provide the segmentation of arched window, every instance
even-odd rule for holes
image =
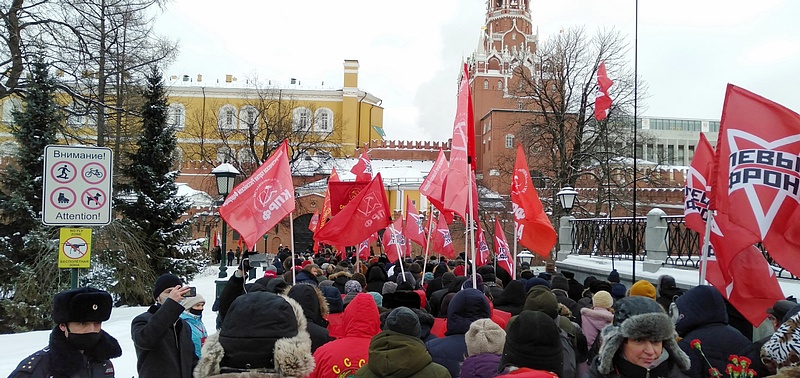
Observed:
[[[21,111],[21,103],[19,99],[15,98],[9,98],[3,103],[2,114],[2,122],[6,124],[13,124],[14,120],[13,111]]]
[[[505,139],[505,148],[510,149],[514,147],[514,135],[512,134],[506,134]]]
[[[173,103],[169,105],[167,121],[168,125],[172,127],[176,130],[183,130],[185,127],[185,115],[186,111],[184,105],[180,103]]]
[[[246,105],[241,108],[239,116],[239,128],[245,130],[249,129],[254,131],[257,130],[259,119],[259,112],[255,107],[250,105]]]
[[[327,108],[321,108],[316,110],[315,116],[314,121],[315,119],[314,131],[318,133],[329,133],[333,131],[333,111]]]
[[[488,80],[484,80],[483,87],[484,90],[488,90],[489,88],[489,84]]]
[[[233,105],[227,104],[220,108],[218,119],[218,127],[221,129],[235,129],[237,124],[236,119],[236,109]]]
[[[310,131],[311,127],[311,117],[312,119],[311,111],[307,108],[303,107],[299,107],[294,109],[293,114],[293,130],[297,132],[305,132]]]

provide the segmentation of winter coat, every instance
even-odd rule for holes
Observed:
[[[581,308],[582,322],[582,329],[587,341],[587,345],[591,346],[602,329],[613,321],[613,313],[604,308]]]
[[[148,311],[135,317],[132,322],[131,329],[132,338],[137,356],[137,370],[140,378],[161,377],[188,378],[192,377],[192,371],[198,360],[192,338],[192,332],[188,324],[179,317],[184,310],[183,306],[171,299],[167,299],[164,304],[151,306]]]
[[[490,353],[481,353],[466,358],[462,364],[460,373],[462,378],[489,378],[494,377],[497,373],[498,366],[502,355]]]
[[[691,369],[685,373],[693,377],[707,377],[709,368],[698,351],[693,349],[690,344],[695,339],[700,340],[703,350],[710,364],[723,373],[728,363],[728,357],[732,354],[738,355],[750,347],[752,342],[734,328],[728,325],[728,317],[722,296],[716,289],[710,286],[697,286],[684,294],[676,300],[681,319],[676,323],[675,329],[682,338],[677,345],[691,358]],[[753,361],[759,360],[759,353],[752,352],[748,357]]]
[[[777,369],[797,364],[800,359],[800,314],[795,314],[781,324],[772,336],[765,342],[760,350],[761,359],[770,371],[776,371]]]
[[[22,360],[15,370],[10,373],[9,378],[34,377],[113,377],[115,373],[113,365],[109,359],[118,357],[123,353],[117,340],[104,331],[100,331],[101,337],[95,347],[83,353],[67,342],[64,332],[57,326],[51,332],[48,347],[38,351]]]
[[[310,285],[295,285],[288,291],[287,296],[297,301],[301,306],[308,322],[307,328],[312,340],[312,352],[324,344],[332,340],[327,329],[328,322],[323,318],[323,307],[327,313],[327,302],[318,289]]]
[[[512,280],[499,296],[494,297],[493,303],[495,308],[496,309],[508,312],[513,316],[518,315],[523,309],[525,298],[524,284],[520,281]]]
[[[333,286],[339,290],[341,294],[346,294],[345,289],[345,285],[347,281],[351,279],[352,274],[346,271],[341,271],[330,275],[328,278],[334,282]]]
[[[563,304],[571,312],[575,322],[582,325],[581,314],[581,306],[577,304],[577,302],[569,298],[566,291],[559,289],[552,290],[559,303]]]
[[[502,374],[495,377],[522,378],[559,378],[557,374],[547,371],[541,370],[537,370],[529,368],[524,367],[513,371],[501,373]]]
[[[435,319],[432,315],[425,311],[420,309],[410,309],[418,316],[420,323],[421,330],[420,333],[420,338],[425,342],[435,339],[439,337],[431,332],[431,331],[435,323]]]
[[[493,282],[484,282],[484,287],[488,289],[491,295],[492,299],[499,297],[503,293],[504,289],[496,284],[496,283],[492,281]]]
[[[373,292],[382,293],[382,288],[384,283],[388,281],[388,277],[382,265],[376,264],[372,264],[368,269],[366,275],[366,280],[367,284],[365,290]]]
[[[580,282],[573,278],[568,278],[568,282],[569,286],[568,294],[569,298],[577,302],[581,299],[584,290],[584,286]]]
[[[614,359],[614,369],[611,373],[606,375],[601,373],[598,369],[599,363],[599,358],[595,358],[589,369],[589,376],[592,378],[683,378],[687,377],[678,367],[673,358],[668,358],[654,368],[648,369],[632,364],[617,354]],[[668,353],[664,349],[662,353]],[[691,374],[690,377],[698,377]]]
[[[432,357],[433,361],[446,367],[452,377],[456,378],[460,377],[460,365],[466,357],[467,351],[465,335],[473,321],[484,318],[489,318],[491,314],[487,299],[481,292],[475,289],[464,289],[458,292],[448,306],[447,329],[445,337],[426,342],[426,346]]]
[[[195,346],[195,353],[200,359],[201,353],[201,348],[203,344],[208,336],[208,333],[205,326],[202,321],[202,316],[192,314],[184,311],[180,317],[189,325],[192,332],[192,340]]]
[[[345,310],[343,319],[345,336],[321,346],[313,354],[316,365],[315,369],[309,378],[336,378],[342,376],[351,376],[368,361],[369,349],[371,338],[380,332],[380,322],[377,307],[371,295],[364,293],[358,293]]]
[[[360,378],[404,378],[409,377],[430,378],[446,378],[450,376],[446,368],[433,362],[424,345],[419,338],[387,330],[377,335],[370,341],[368,363],[356,372],[355,377]]]
[[[428,302],[431,314],[435,317],[442,318],[446,318],[446,313],[441,313],[440,310],[442,301],[445,295],[450,292],[450,288],[446,287],[436,291],[432,293],[430,297],[428,298]]]

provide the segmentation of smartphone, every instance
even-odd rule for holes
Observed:
[[[185,297],[195,297],[197,294],[196,287],[189,287],[189,291],[186,293],[182,295]]]

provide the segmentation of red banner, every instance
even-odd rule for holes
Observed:
[[[512,210],[515,218],[515,236],[521,245],[546,258],[550,257],[551,251],[556,242],[557,235],[547,215],[544,211],[541,202],[531,179],[525,155],[520,143],[517,150],[511,189]]]
[[[366,239],[373,233],[388,226],[392,222],[389,216],[390,211],[380,173],[365,187],[356,198],[347,205],[315,234],[315,240],[327,244],[341,246],[354,246]]]
[[[445,209],[444,204],[444,190],[449,164],[441,147],[437,158],[428,174],[421,185],[419,190],[431,203],[435,207],[444,215],[448,224],[452,223],[453,219],[453,213]]]
[[[448,210],[452,211],[461,216],[466,221],[468,210],[468,197],[470,193],[472,171],[474,170],[474,126],[472,120],[471,96],[469,86],[469,78],[465,66],[460,85],[457,102],[457,106],[452,137],[450,159],[444,191],[444,207]],[[477,203],[477,197],[472,200]]]
[[[406,220],[405,227],[403,231],[404,234],[408,239],[425,248],[426,242],[426,238],[424,230],[424,221],[418,212],[412,201],[407,196],[406,205]]]
[[[495,220],[495,229],[494,242],[496,258],[498,267],[505,269],[512,277],[515,277],[514,272],[514,261],[510,254],[510,249],[503,230],[497,218]]]
[[[337,215],[348,203],[358,196],[358,194],[370,183],[368,181],[344,182],[338,181],[340,182],[330,182],[328,185],[328,190],[330,201],[330,215],[333,216]]]
[[[356,181],[369,182],[373,177],[373,171],[372,167],[371,162],[367,153],[366,148],[364,148],[356,164],[352,167],[350,172],[356,175]]]
[[[289,163],[288,145],[285,140],[280,146],[251,176],[235,187],[219,210],[220,214],[225,221],[240,234],[247,246],[255,246],[257,241],[287,215],[295,209],[294,190]]]
[[[318,222],[317,230],[321,229],[327,222],[331,214],[330,188],[328,187],[326,190],[326,194],[323,203],[322,211],[320,215],[319,224]],[[328,185],[335,182],[339,182],[339,178],[335,168],[331,168],[331,173],[327,181]],[[315,234],[314,238],[315,242],[317,240]]]
[[[595,118],[599,121],[604,120],[608,115],[613,101],[609,95],[609,88],[614,84],[608,77],[606,71],[605,63],[601,62],[598,68],[597,74],[598,86],[595,101]]]
[[[385,253],[390,262],[394,262],[403,257],[410,255],[409,244],[407,239],[403,233],[403,221],[401,217],[398,217],[396,221],[386,228],[383,234],[383,238],[382,242],[385,248]]]
[[[484,231],[480,225],[480,222],[475,222],[478,226],[476,237],[476,242],[477,252],[476,257],[477,261],[476,266],[480,267],[487,264],[489,259],[490,253],[489,247],[485,237]]]
[[[444,218],[440,215],[437,221],[437,225],[432,238],[433,246],[433,250],[438,253],[449,258],[453,258],[455,255],[455,250],[452,244],[452,240],[449,228]]]

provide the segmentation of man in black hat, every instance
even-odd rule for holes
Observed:
[[[112,306],[112,298],[107,292],[88,287],[63,291],[55,296],[52,317],[56,325],[51,332],[49,346],[23,359],[9,377],[75,377],[79,376],[104,377],[114,377],[114,368],[109,359],[118,357],[123,353],[116,339],[101,329],[102,322],[109,319]]]

